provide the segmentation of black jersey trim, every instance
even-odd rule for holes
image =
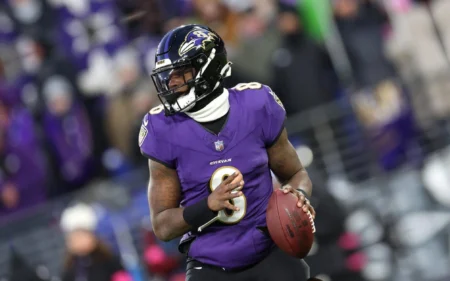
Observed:
[[[285,124],[286,118],[283,122],[283,123],[279,132],[273,141],[267,145],[266,144],[266,148],[269,148],[273,146],[278,140],[281,136],[282,133],[285,128]]]
[[[141,154],[147,158],[151,160],[159,163],[171,169],[175,169],[174,165],[172,165],[166,162],[154,157],[149,155],[145,153],[141,150]]]

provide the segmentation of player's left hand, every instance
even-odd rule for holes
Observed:
[[[284,194],[293,193],[296,197],[297,195],[298,201],[297,206],[302,209],[305,213],[309,211],[314,219],[315,219],[316,214],[315,210],[312,205],[311,205],[309,200],[308,200],[304,194],[298,191],[291,186],[290,185],[286,185],[282,187]]]

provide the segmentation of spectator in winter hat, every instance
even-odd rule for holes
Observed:
[[[60,223],[61,229],[65,232],[67,252],[62,281],[69,281],[83,280],[88,281],[124,281],[131,280],[130,276],[125,272],[119,258],[115,256],[109,248],[95,235],[98,219],[94,209],[88,205],[84,204],[77,204],[63,211]]]
[[[135,147],[135,142],[130,143],[129,138],[132,133],[134,114],[137,109],[133,107],[132,100],[134,93],[139,90],[140,84],[148,82],[143,77],[139,63],[138,55],[134,49],[128,48],[123,48],[115,55],[114,59],[115,79],[119,85],[119,90],[108,99],[106,110],[106,122],[105,126],[107,135],[112,146],[120,151],[124,155],[129,157],[133,148]]]
[[[5,3],[5,9],[19,29],[25,32],[30,32],[28,31],[43,33],[52,33],[52,29],[54,28],[55,24],[54,25],[55,18],[53,15],[54,12],[48,4],[51,1],[39,0],[8,0],[4,1],[1,1]]]
[[[58,188],[63,186],[64,190],[57,190],[51,194],[55,195],[75,189],[86,183],[90,178],[92,167],[92,153],[93,145],[91,127],[84,106],[75,97],[73,89],[65,77],[56,75],[53,75],[46,80],[43,85],[43,94],[45,102],[45,109],[43,121],[44,130],[52,157],[54,167],[57,172],[58,182]]]

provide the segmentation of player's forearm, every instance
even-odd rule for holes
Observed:
[[[165,210],[154,216],[152,220],[152,224],[154,232],[158,239],[166,242],[181,236],[191,230],[192,227],[184,220],[183,215],[183,208],[174,208]]]
[[[301,163],[294,148],[287,138],[287,132],[285,128],[276,143],[268,149],[269,165],[271,169],[282,185],[290,185],[292,188],[304,190],[307,195],[311,197],[312,189],[312,184],[307,172]]]
[[[289,185],[295,189],[297,190],[300,189],[305,191],[308,196],[312,196],[312,183],[307,172],[304,168],[302,168],[292,176],[289,180],[282,184],[285,185]]]

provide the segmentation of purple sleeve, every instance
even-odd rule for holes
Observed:
[[[139,144],[142,155],[150,159],[160,163],[170,168],[174,169],[176,168],[175,159],[173,156],[173,148],[171,144],[165,139],[165,130],[161,132],[156,125],[154,121],[159,121],[151,115],[146,114],[143,120],[139,134]]]
[[[266,147],[272,146],[278,139],[282,132],[284,128],[284,122],[286,118],[286,113],[283,105],[277,95],[273,92],[271,88],[267,86],[263,86],[264,103],[263,118],[262,117],[263,122],[261,122],[262,126],[263,139]]]

